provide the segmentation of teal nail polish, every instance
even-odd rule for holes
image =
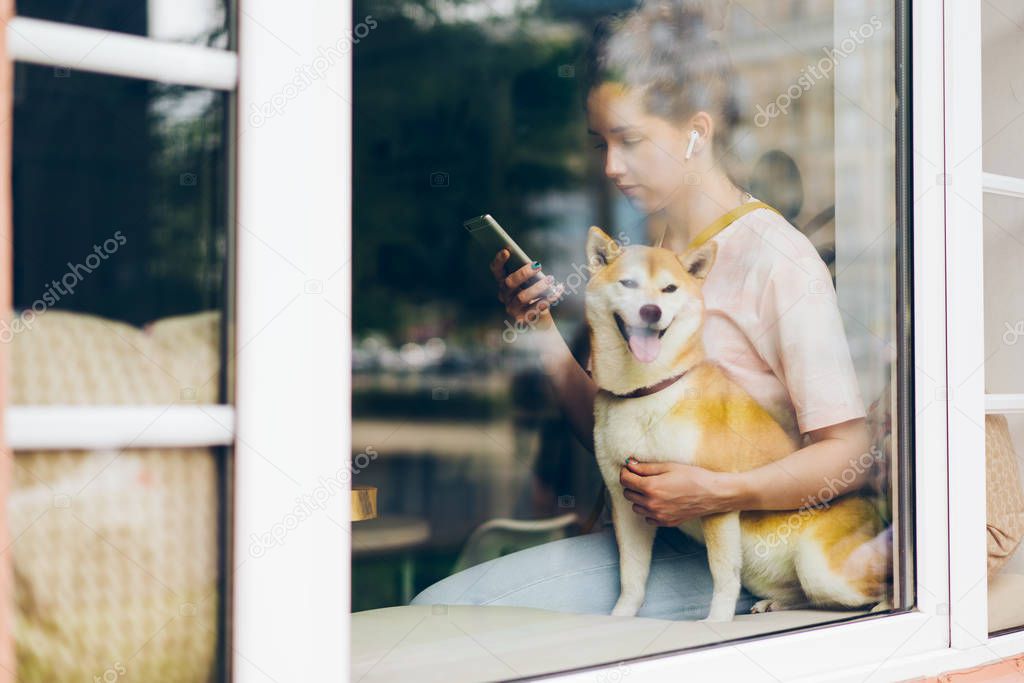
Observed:
[[[539,261],[535,261],[532,265],[533,269],[540,269],[541,267],[541,262]]]

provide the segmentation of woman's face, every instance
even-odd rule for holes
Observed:
[[[605,173],[638,208],[650,214],[663,208],[671,201],[684,200],[700,182],[697,154],[688,162],[685,158],[691,127],[674,124],[646,112],[638,92],[615,83],[604,83],[590,90],[587,100],[588,128],[596,147],[604,151]]]

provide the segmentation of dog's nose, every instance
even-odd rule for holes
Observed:
[[[648,304],[642,306],[639,311],[639,315],[644,322],[651,324],[656,323],[661,318],[661,309],[656,305]]]

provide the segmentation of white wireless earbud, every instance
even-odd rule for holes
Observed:
[[[699,138],[699,134],[696,130],[692,130],[690,134],[689,143],[685,155],[685,159],[687,160],[691,159],[696,143]]]

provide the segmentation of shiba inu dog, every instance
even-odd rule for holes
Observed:
[[[586,287],[586,314],[592,350],[592,376],[599,389],[595,402],[595,453],[612,502],[612,517],[620,559],[621,593],[611,614],[634,616],[643,604],[656,529],[633,511],[618,478],[628,455],[642,462],[678,462],[724,472],[746,471],[785,457],[800,447],[765,409],[705,356],[701,338],[704,313],[702,283],[714,263],[718,245],[711,240],[681,256],[667,249],[637,245],[624,248],[597,227],[590,228],[586,254],[594,272]],[[852,494],[833,501],[830,506],[788,511],[751,511],[716,514],[682,524],[679,529],[706,545],[714,589],[707,621],[731,621],[742,585],[759,598],[752,613],[809,605],[854,608],[883,602],[891,569],[876,540],[885,525],[868,499]]]

